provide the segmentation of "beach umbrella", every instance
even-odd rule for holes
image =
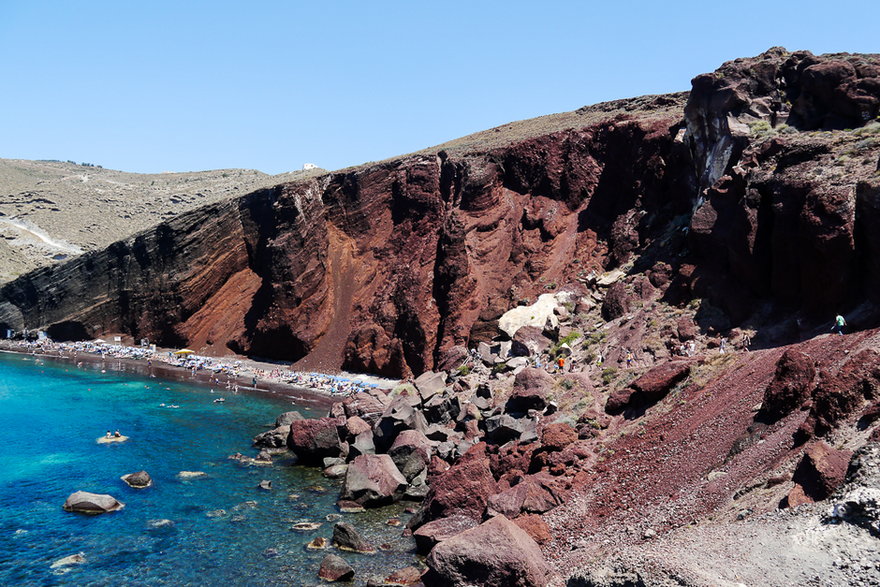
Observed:
[[[182,350],[175,351],[174,354],[180,355],[184,355],[193,354],[195,351],[188,349],[180,349]]]

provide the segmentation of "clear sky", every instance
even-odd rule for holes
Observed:
[[[298,169],[309,161],[331,170],[402,154],[515,120],[564,111],[605,100],[689,89],[690,79],[736,57],[755,55],[775,45],[815,52],[880,52],[877,0],[678,2],[673,0],[581,2],[319,0],[313,2],[157,0],[147,2],[0,0],[0,158],[76,160],[134,172],[188,171],[236,167],[276,173]]]

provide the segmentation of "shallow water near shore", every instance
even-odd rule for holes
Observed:
[[[370,556],[339,552],[356,570],[356,580],[386,576],[395,569],[415,563],[412,540],[401,537],[401,528],[387,525],[386,521],[403,513],[400,505],[360,514],[339,514],[335,506],[340,482],[325,479],[317,469],[284,465],[281,459],[272,467],[245,466],[227,457],[237,452],[255,456],[249,440],[272,424],[278,413],[294,408],[315,417],[286,398],[262,394],[235,394],[160,379],[100,372],[100,365],[75,366],[40,357],[0,353],[0,452],[4,464],[0,469],[0,584],[55,585],[163,584],[318,585],[317,570],[327,551],[307,551],[304,545],[316,536],[331,537],[333,524],[326,516],[350,522],[376,546],[383,544],[389,549]],[[97,517],[64,512],[61,507],[68,495],[77,490],[111,494],[127,505],[120,511]],[[142,491],[130,488],[119,479],[122,475],[147,469],[155,485]],[[124,443],[99,444],[95,441],[109,429],[131,437]],[[84,554],[85,563],[51,569],[52,562],[77,553]],[[302,521],[323,523],[316,531],[296,532],[290,527]],[[179,471],[204,471],[204,476],[187,480],[178,478]],[[264,479],[273,481],[269,493],[255,487]],[[225,403],[213,403],[216,397],[225,397]]]

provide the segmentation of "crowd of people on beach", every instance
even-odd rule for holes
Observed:
[[[260,381],[286,384],[334,395],[353,395],[378,386],[377,384],[348,377],[321,373],[295,371],[278,367],[270,370],[245,365],[241,360],[222,359],[197,355],[190,351],[159,350],[151,346],[131,346],[107,343],[103,341],[55,342],[49,339],[33,341],[18,341],[6,340],[6,344],[22,352],[55,354],[76,360],[79,354],[99,356],[103,359],[122,359],[142,361],[151,366],[155,361],[188,370],[193,377],[205,372],[210,372],[210,383],[224,386],[235,393],[250,379],[250,388],[257,388]]]

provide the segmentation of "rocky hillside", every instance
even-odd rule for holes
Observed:
[[[343,476],[343,507],[370,507],[401,499],[423,500],[409,524],[428,567],[408,572],[426,584],[617,586],[664,585],[846,585],[879,583],[880,363],[877,300],[880,188],[880,55],[823,55],[774,49],[694,78],[691,93],[620,101],[486,131],[430,151],[282,185],[201,207],[99,251],[21,277],[0,289],[0,321],[15,328],[43,326],[62,339],[118,330],[169,344],[297,361],[301,364],[418,377],[388,394],[362,393],[333,405],[326,419],[285,421],[255,441],[262,447],[291,448],[304,464],[324,465],[328,476]],[[828,332],[837,312],[848,319],[845,336]]]
[[[242,195],[259,188],[311,176],[317,172],[295,172],[274,176],[251,170],[234,169],[186,173],[138,174],[115,171],[90,164],[77,164],[73,162],[9,160],[0,159],[0,284],[35,268],[59,263],[88,251],[95,251],[177,215],[209,203]]]

